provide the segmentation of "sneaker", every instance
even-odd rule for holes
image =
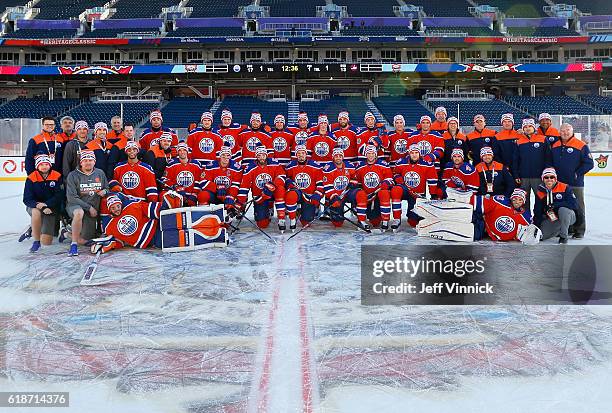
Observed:
[[[381,224],[380,228],[382,232],[386,232],[389,228],[389,222],[387,221],[382,221]]]
[[[70,247],[68,254],[70,256],[78,256],[78,248],[77,244],[71,244]]]
[[[278,223],[279,230],[282,234],[286,230],[286,226],[285,219],[281,219],[283,220],[279,220]]]
[[[290,219],[290,229],[293,233],[295,231],[297,223],[297,220],[295,219]]]
[[[60,231],[58,239],[59,243],[62,243],[68,238],[69,234],[68,229],[64,227]]]
[[[402,221],[398,219],[394,219],[391,224],[391,228],[393,232],[397,232],[399,229],[401,222]]]
[[[568,242],[567,238],[561,237],[559,238],[559,242],[557,243],[562,244],[567,244]]]
[[[32,228],[30,227],[28,227],[20,236],[18,240],[18,242],[22,242],[26,239],[30,238],[32,235]]]
[[[40,248],[41,244],[40,241],[33,241],[32,245],[29,251],[32,253],[33,253],[37,252]]]
[[[366,232],[371,231],[371,226],[367,223],[361,223],[362,229],[366,231]]]

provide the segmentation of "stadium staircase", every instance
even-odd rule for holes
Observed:
[[[378,108],[374,103],[372,100],[366,100],[365,102],[368,108],[374,115],[378,123],[385,123],[388,128],[389,124]]]
[[[287,100],[288,112],[287,124],[292,125],[297,124],[297,119],[299,111],[299,107],[300,105],[299,101],[293,100]]]
[[[221,99],[217,99],[210,108],[210,111],[213,115],[214,116],[222,104],[222,100]]]

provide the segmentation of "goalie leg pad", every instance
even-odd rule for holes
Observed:
[[[473,241],[474,235],[474,227],[471,223],[448,221],[444,221],[436,219],[424,219],[417,224],[417,235],[419,236],[451,241],[460,241],[469,242]]]
[[[424,218],[458,222],[469,223],[472,221],[473,208],[471,204],[445,200],[428,201],[418,198],[416,202],[413,212]]]

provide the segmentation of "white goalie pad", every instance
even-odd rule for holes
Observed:
[[[471,204],[463,203],[450,200],[436,200],[430,201],[418,198],[416,201],[413,212],[426,219],[433,219],[457,222],[471,223],[472,219],[473,208]]]
[[[472,191],[466,191],[454,188],[447,188],[446,191],[447,196],[447,200],[469,204],[472,197],[473,193]]]
[[[424,219],[419,222],[416,228],[418,237],[419,236],[451,241],[468,242],[473,241],[474,235],[474,228],[473,224],[465,222],[444,221],[436,219]]]

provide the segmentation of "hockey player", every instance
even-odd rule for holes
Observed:
[[[538,118],[539,126],[536,132],[539,135],[545,136],[549,144],[551,145],[555,142],[560,138],[560,132],[556,128],[552,127],[552,116],[547,113],[541,113]]]
[[[502,115],[501,120],[502,130],[495,135],[498,146],[498,153],[494,154],[495,158],[501,162],[505,166],[511,169],[514,157],[514,152],[517,148],[516,141],[523,135],[515,130],[514,129],[514,117],[512,113],[507,113]]]
[[[203,172],[202,180],[199,185],[201,190],[198,196],[198,205],[218,204],[233,205],[237,196],[243,176],[242,168],[237,162],[231,159],[232,153],[229,145],[224,145],[219,152],[219,159],[208,165]]]
[[[233,116],[231,111],[227,108],[224,108],[221,113],[221,123],[215,131],[219,135],[222,137],[224,143],[227,143],[232,151],[232,159],[240,163],[241,162],[240,155],[240,147],[238,143],[238,137],[240,133],[246,129],[246,126],[233,122]]]
[[[486,128],[486,122],[485,117],[481,114],[476,114],[473,119],[474,130],[467,134],[469,151],[469,158],[475,162],[479,159],[480,149],[484,146],[491,146],[496,157],[499,152],[496,139],[495,140],[496,131],[491,129]]]
[[[489,146],[485,146],[481,149],[480,156],[482,161],[476,165],[476,171],[479,177],[479,183],[478,195],[504,195],[509,198],[515,186],[512,176],[506,166],[493,160],[493,151]]]
[[[445,107],[441,106],[436,108],[434,113],[435,119],[431,125],[431,129],[432,133],[435,133],[441,136],[448,130],[447,117],[447,111]]]
[[[309,125],[309,120],[306,112],[300,111],[298,114],[298,120],[297,118],[298,126],[296,127],[288,127],[289,131],[294,134],[294,145],[305,145],[307,140],[310,136],[312,131]]]
[[[465,191],[470,191],[474,192],[478,191],[479,185],[479,178],[474,167],[464,160],[463,150],[455,149],[451,153],[451,162],[446,165],[443,171],[442,178],[444,185],[448,188],[453,188]]]
[[[536,193],[541,182],[541,174],[544,169],[551,166],[552,162],[550,146],[545,136],[536,134],[535,123],[533,119],[528,118],[523,120],[522,125],[523,135],[517,141],[517,147],[515,151],[511,170],[517,186],[519,186],[527,192],[527,204],[530,205],[530,195],[531,191]]]
[[[272,139],[272,145],[273,153],[272,158],[284,167],[291,161],[292,153],[292,149],[294,146],[294,135],[285,126],[285,117],[281,114],[277,114],[274,120],[274,128],[270,134]]]
[[[198,160],[189,160],[189,148],[185,142],[181,142],[176,146],[177,158],[170,160],[164,174],[162,181],[164,185],[167,189],[162,190],[160,194],[160,199],[163,199],[164,194],[170,189],[182,195],[185,206],[195,206],[198,202],[198,196],[200,191],[199,182],[204,170]]]
[[[256,161],[249,164],[244,172],[236,205],[240,210],[245,204],[250,190],[252,193],[255,219],[259,228],[267,228],[270,222],[270,210],[272,206],[272,201],[275,204],[280,230],[284,231],[286,227],[285,222],[285,171],[278,163],[268,158],[267,148],[262,145],[258,145],[255,149]]]
[[[322,165],[327,163],[332,162],[332,151],[337,143],[335,136],[329,132],[329,123],[327,115],[323,114],[318,116],[317,128],[318,127],[317,131],[312,134],[305,145],[311,160]]]
[[[344,160],[351,162],[356,162],[358,158],[357,129],[350,122],[349,112],[345,110],[339,112],[338,117],[338,122],[332,126],[332,132],[337,140],[337,147],[342,149],[343,151]]]
[[[201,127],[197,128],[189,133],[186,142],[190,149],[191,154],[191,158],[199,161],[204,167],[217,159],[219,149],[223,146],[223,138],[213,130],[212,126],[213,122],[213,116],[211,112],[204,112],[201,116]]]
[[[440,137],[432,133],[431,132],[431,118],[427,115],[423,115],[420,119],[421,128],[419,132],[413,133],[408,141],[409,147],[415,144],[419,147],[422,159],[428,162],[433,163],[436,168],[440,169],[440,162],[444,155],[444,140]]]
[[[409,148],[408,143],[410,136],[415,131],[407,131],[405,128],[405,120],[403,115],[399,114],[394,116],[393,124],[394,122],[395,131],[389,134],[389,164],[391,168],[399,161],[407,157]]]
[[[464,159],[467,159],[469,151],[468,148],[467,137],[459,131],[459,120],[455,117],[450,117],[447,121],[447,125],[448,129],[443,133],[442,138],[444,141],[444,154],[440,162],[440,165],[445,165],[449,162],[451,162],[451,154],[453,149],[459,149],[463,151]]]
[[[542,239],[547,239],[555,236],[559,236],[559,244],[567,244],[569,232],[569,227],[572,225],[580,226],[584,218],[583,211],[579,208],[574,195],[570,186],[557,180],[557,174],[555,168],[546,168],[542,173],[542,184],[538,187],[534,209],[534,222],[542,231]]]
[[[167,132],[171,133],[172,137],[172,147],[176,146],[178,143],[178,137],[175,132],[171,129],[163,126],[163,119],[161,111],[157,110],[153,110],[150,114],[149,118],[151,127],[143,131],[140,137],[139,142],[141,146],[144,150],[149,150],[152,145],[156,145],[158,139],[163,132]]]
[[[349,192],[349,201],[352,205],[356,205],[357,218],[364,228],[369,230],[370,226],[366,222],[366,215],[373,226],[379,226],[384,233],[388,228],[391,214],[390,195],[390,190],[393,185],[393,180],[391,170],[386,162],[378,158],[378,148],[373,145],[366,145],[364,152],[366,160],[356,164],[355,178],[352,184],[355,188]]]
[[[247,168],[251,163],[256,161],[255,150],[260,146],[262,146],[268,150],[270,155],[273,152],[272,137],[264,131],[263,127],[261,114],[257,111],[251,112],[250,121],[250,127],[244,130],[238,137],[239,144],[241,148],[242,167]]]
[[[415,144],[409,148],[409,158],[405,158],[398,161],[392,169],[393,175],[394,185],[391,190],[393,221],[390,226],[395,232],[399,227],[401,222],[402,204],[402,200],[408,201],[408,221],[411,226],[415,227],[420,217],[412,211],[417,197],[426,198],[426,189],[429,189],[430,196],[433,198],[438,198],[440,194],[439,188],[437,187],[438,179],[437,172],[433,164],[422,160],[419,147]]]
[[[25,170],[28,175],[35,171],[35,156],[42,153],[47,154],[51,162],[53,169],[61,173],[62,169],[62,155],[64,142],[60,136],[55,133],[55,119],[52,117],[43,117],[41,121],[42,123],[42,131],[38,134],[30,139],[26,150],[25,161]]]
[[[72,171],[78,167],[80,159],[80,154],[81,150],[85,149],[89,140],[88,133],[89,127],[86,121],[81,120],[81,121],[76,122],[76,126],[75,138],[65,144],[63,156],[63,176],[67,176]]]
[[[97,122],[94,126],[93,138],[86,144],[86,149],[94,152],[96,160],[95,167],[103,171],[107,174],[107,178],[109,178],[108,164],[109,156],[112,146],[107,140],[106,137],[108,130],[106,123],[102,122]]]
[[[121,192],[124,194],[140,200],[146,200],[153,202],[158,200],[158,193],[155,174],[151,166],[138,160],[138,155],[140,148],[138,142],[127,142],[125,149],[128,158],[126,162],[119,163],[114,171],[113,178],[109,184],[112,191],[117,192]]]
[[[376,123],[376,119],[372,112],[366,112],[364,116],[365,127],[359,129],[357,133],[358,159],[363,162],[366,160],[365,150],[367,145],[372,145],[377,148],[377,155],[382,161],[389,148],[389,139],[386,131],[384,127],[379,127]]]
[[[344,220],[344,204],[347,199],[347,195],[350,181],[354,179],[355,170],[353,163],[344,159],[344,152],[342,148],[337,147],[332,150],[333,162],[326,165],[323,169],[323,186],[325,197],[328,201],[331,221],[335,227],[342,227]]]
[[[321,199],[323,195],[323,177],[321,166],[315,162],[307,159],[307,148],[303,145],[298,145],[295,150],[296,154],[296,160],[291,161],[286,168],[286,192],[285,196],[286,208],[290,221],[290,229],[293,231],[296,227],[296,217],[297,205],[300,204],[301,210],[300,222],[303,226],[314,220],[316,211],[320,204]]]
[[[144,155],[143,162],[149,165],[154,171],[156,180],[160,180],[164,175],[166,167],[171,160],[176,157],[176,152],[175,148],[171,146],[172,142],[172,135],[164,131],[158,139],[158,144],[151,147]]]

